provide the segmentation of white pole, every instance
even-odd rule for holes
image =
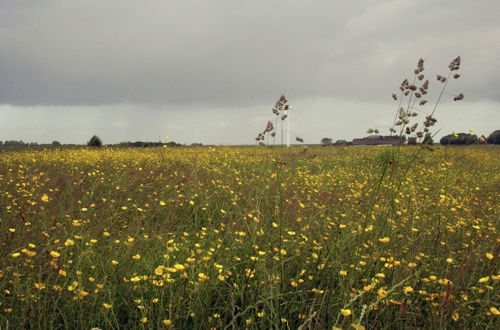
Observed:
[[[289,109],[287,112],[287,119],[286,117],[287,121],[287,147],[290,147],[290,124]]]

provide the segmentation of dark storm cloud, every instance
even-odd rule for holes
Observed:
[[[462,54],[464,80],[456,84],[471,99],[499,99],[497,91],[500,69],[500,28],[494,15],[500,8],[498,1],[425,1],[409,0],[387,1],[237,1],[232,0],[206,1],[183,0],[169,1],[55,1],[9,1],[0,3],[0,104],[27,105],[77,105],[152,104],[195,105],[199,107],[244,106],[272,103],[276,95],[290,90],[294,98],[333,97],[355,100],[383,101],[412,68],[420,56],[426,58],[429,73],[443,71],[452,57]]]

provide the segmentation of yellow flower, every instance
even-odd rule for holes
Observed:
[[[111,263],[113,265],[117,265],[119,262],[115,260],[112,260]]]
[[[342,276],[347,276],[348,273],[346,272],[348,271],[342,270],[340,272],[339,270],[339,275]]]
[[[165,267],[161,266],[157,266],[159,267],[156,267],[154,271],[156,275],[161,276],[163,273],[163,268]]]
[[[375,276],[376,278],[383,279],[386,277],[384,273],[377,273]]]
[[[169,326],[173,324],[173,323],[170,319],[166,319],[161,322],[166,326]]]
[[[492,315],[498,316],[500,315],[500,311],[495,307],[490,307],[489,309]]]
[[[174,267],[176,270],[181,271],[185,269],[185,266],[181,264],[175,264]]]
[[[494,258],[493,254],[489,253],[486,253],[486,257],[490,260],[492,260]]]
[[[131,257],[135,260],[137,260],[141,259],[141,258],[140,254],[137,254]]]
[[[450,264],[453,263],[453,259],[452,258],[448,258],[447,257],[446,262]]]
[[[481,278],[477,281],[480,283],[484,283],[489,281],[490,280],[490,276],[486,276],[486,277]]]
[[[455,312],[452,314],[452,318],[454,321],[458,321],[458,320],[460,316],[457,312]]]
[[[66,239],[66,241],[64,243],[65,246],[71,246],[75,244],[74,240],[70,239]]]
[[[198,280],[201,284],[202,283],[206,282],[209,278],[203,273],[199,273],[198,276]]]
[[[42,283],[35,283],[34,286],[36,289],[41,290],[45,289],[47,287]]]
[[[364,330],[367,329],[363,326],[358,324],[352,323],[351,325],[354,329],[359,330]]]
[[[88,296],[90,294],[87,292],[82,290],[82,291],[79,292],[79,296],[84,297]]]
[[[103,303],[102,306],[106,309],[111,309],[112,307],[112,305],[105,303]]]
[[[346,317],[352,314],[352,311],[349,309],[341,309],[341,311],[340,311],[343,316]]]
[[[413,292],[414,291],[412,287],[406,286],[408,287],[406,287],[403,289],[404,293],[408,295],[409,294]]]
[[[59,253],[55,251],[50,251],[50,256],[54,258],[56,258],[60,257],[60,253]]]
[[[16,258],[20,256],[21,254],[18,252],[14,253],[13,254],[12,252],[11,257]]]
[[[44,202],[48,202],[49,200],[49,198],[47,194],[43,194],[41,198],[42,201]]]
[[[13,233],[17,230],[14,228],[9,228],[8,231],[12,233]]]
[[[379,240],[380,242],[386,244],[384,243],[388,243],[390,242],[390,238],[388,237],[382,237],[384,238],[379,238]]]

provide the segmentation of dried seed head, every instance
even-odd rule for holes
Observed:
[[[460,76],[460,74],[454,74],[453,77],[454,79],[458,79]]]
[[[451,61],[449,65],[449,69],[452,71],[457,70],[460,68],[461,60],[460,56],[457,57]]]
[[[304,138],[303,140],[302,138],[297,136],[296,139],[296,141],[303,143],[304,142]]]
[[[403,93],[405,94],[403,95],[407,96],[409,93],[409,91],[407,91]]]
[[[416,98],[420,98],[422,95],[420,93],[416,92],[415,94]]]
[[[417,132],[416,135],[418,138],[422,138],[423,137],[423,133],[421,132]]]
[[[393,99],[396,100],[398,99],[396,94],[393,93],[392,96]]]
[[[403,89],[407,88],[405,87],[409,85],[409,83],[407,79],[403,80],[403,81],[400,86],[400,90],[403,91],[405,90]]]
[[[397,126],[402,125],[403,122],[400,120],[396,122],[395,125]]]
[[[409,85],[407,88],[412,91],[414,91],[418,88],[414,85]]]
[[[417,65],[419,72],[425,71],[424,70],[424,60],[421,58],[420,58]]]
[[[420,101],[419,105],[422,106],[426,104],[427,102],[427,100],[423,100],[421,101]]]
[[[418,77],[417,76],[418,80],[422,80],[425,76],[422,74],[421,73]]]
[[[422,88],[426,90],[429,88],[429,80],[427,80],[422,84]]]
[[[411,134],[411,131],[409,127],[406,127],[405,133],[408,135]]]
[[[274,128],[272,122],[270,121],[269,120],[266,126],[266,128],[264,132],[264,133],[269,132],[271,132],[273,129]]]
[[[460,95],[455,96],[453,100],[456,101],[462,100],[464,97],[463,93],[458,94]]]

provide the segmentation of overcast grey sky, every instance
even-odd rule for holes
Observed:
[[[500,25],[497,17],[500,10],[500,0],[351,0],[347,1],[319,0],[247,1],[225,0],[0,0],[0,140],[19,139],[42,142],[84,143],[95,133],[107,143],[141,140],[155,141],[166,135],[176,142],[215,144],[249,144],[272,116],[270,109],[281,93],[287,94],[293,109],[290,114],[292,132],[302,137],[309,143],[318,143],[321,138],[350,139],[366,135],[366,128],[391,124],[396,106],[391,97],[403,79],[414,75],[412,71],[421,56],[425,59],[425,74],[430,78],[429,109],[437,97],[436,73],[446,73],[449,62],[459,54],[462,58],[461,79],[451,81],[444,102],[437,112],[439,135],[471,129],[486,135],[500,127]],[[461,91],[466,98],[458,103],[450,100]]]

